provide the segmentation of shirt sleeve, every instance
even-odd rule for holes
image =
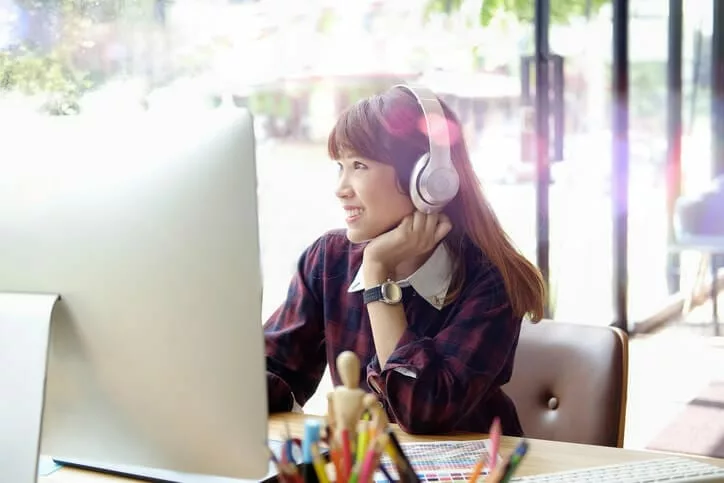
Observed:
[[[514,318],[502,278],[493,267],[468,284],[456,302],[441,331],[434,337],[418,337],[410,328],[406,329],[384,367],[380,368],[376,356],[367,368],[367,380],[370,387],[386,400],[388,409],[402,429],[410,433],[446,433],[454,430],[456,423],[478,409],[492,391],[509,381],[512,370],[512,359],[517,345],[522,320]]]
[[[322,283],[323,277],[324,239],[320,238],[304,251],[298,262],[296,272],[291,281],[285,301],[271,316],[264,325],[265,348],[267,375],[267,384],[269,412],[291,411],[296,404],[302,407],[314,393],[321,379],[326,365]]]

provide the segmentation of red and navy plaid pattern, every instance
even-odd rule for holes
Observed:
[[[341,384],[335,365],[336,355],[345,350],[355,351],[361,360],[360,388],[380,395],[391,420],[410,433],[438,434],[454,431],[488,432],[494,416],[500,417],[504,434],[522,436],[522,429],[513,403],[500,389],[510,378],[522,320],[513,316],[501,274],[471,242],[464,243],[465,279],[462,292],[454,302],[438,310],[408,287],[403,289],[403,303],[409,325],[384,368],[379,368],[368,315],[360,292],[348,293],[347,289],[361,266],[364,245],[350,244],[343,231],[333,231],[322,236],[306,249],[300,258],[285,301],[264,325],[269,403],[270,412],[290,411],[295,400],[302,406],[313,395],[328,363],[334,384]]]

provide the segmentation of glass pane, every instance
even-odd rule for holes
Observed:
[[[668,255],[666,194],[667,132],[667,115],[668,6],[664,3],[639,1],[632,3],[641,7],[638,19],[631,26],[631,178],[630,204],[629,277],[630,320],[635,323],[663,310],[676,286],[669,286],[668,275],[679,273],[681,277],[681,291],[691,286],[698,267],[696,254],[682,254],[680,269],[668,266]],[[682,193],[697,193],[706,188],[710,178],[711,155],[710,130],[710,54],[712,1],[684,2],[683,44],[682,147]]]
[[[587,17],[576,18],[568,25],[554,24],[551,28],[551,50],[565,59],[565,139],[563,160],[553,165],[554,183],[551,188],[551,288],[555,319],[573,322],[607,325],[613,321],[612,285],[611,162],[612,141],[611,132],[611,9],[607,5]]]
[[[691,196],[700,193],[708,188],[711,180],[713,160],[711,129],[712,97],[711,81],[712,77],[712,65],[711,60],[712,50],[713,4],[714,0],[700,0],[685,4],[684,23],[685,28],[684,49],[684,75],[683,112],[684,124],[682,144],[682,195]],[[680,285],[682,293],[688,294],[697,283],[696,279],[702,259],[699,252],[685,252],[680,255]],[[696,322],[705,322],[708,331],[709,322],[705,319]]]
[[[666,269],[668,249],[666,199],[667,119],[668,4],[639,0],[632,3],[632,15],[630,27],[630,128],[629,251],[629,318],[633,321],[640,320],[660,310],[669,296]]]
[[[552,194],[552,254],[553,290],[556,302],[556,318],[606,324],[614,321],[611,183],[612,149],[612,110],[611,83],[612,39],[611,8],[607,5],[589,19],[567,27],[553,26],[551,30],[551,49],[566,56],[566,159],[558,168]],[[636,322],[653,315],[665,305],[670,295],[667,279],[667,256],[668,252],[666,203],[668,4],[652,0],[632,0],[630,4],[629,37],[630,121],[629,142],[630,163],[628,277],[629,321]],[[684,47],[684,142],[683,165],[685,189],[702,189],[702,180],[708,181],[708,118],[707,74],[704,66],[700,67],[701,82],[695,94],[693,87],[693,65],[702,59],[694,55],[694,41],[699,30],[711,24],[711,2],[685,2]],[[691,275],[691,260],[685,256],[682,271],[684,280]]]

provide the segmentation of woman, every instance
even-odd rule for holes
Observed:
[[[441,213],[427,215],[415,210],[407,189],[414,163],[429,149],[429,141],[420,124],[423,113],[412,94],[398,87],[354,104],[342,115],[328,137],[329,155],[339,164],[339,181],[336,194],[346,214],[347,230],[327,232],[303,252],[285,301],[264,325],[270,412],[287,411],[306,402],[314,393],[328,363],[334,384],[341,384],[333,361],[341,351],[353,350],[362,363],[361,388],[378,394],[389,416],[407,432],[433,434],[454,431],[488,432],[493,419],[499,416],[504,434],[523,435],[513,402],[500,389],[510,378],[523,316],[537,322],[544,314],[544,285],[538,270],[515,250],[484,197],[469,160],[458,120],[444,103],[453,163],[460,177],[460,191]],[[396,281],[402,292],[401,301],[364,297],[387,280]]]

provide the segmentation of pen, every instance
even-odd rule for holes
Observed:
[[[291,483],[304,483],[304,481],[298,470],[297,466],[291,463],[284,464],[285,469],[284,470],[285,474],[291,478]]]
[[[353,459],[351,447],[350,434],[349,430],[343,428],[342,433],[342,443],[343,465],[343,470],[345,473],[345,477],[349,479],[352,469],[352,461]]]
[[[470,483],[475,483],[478,478],[482,472],[482,470],[486,462],[485,454],[486,455],[485,451],[483,451],[480,456],[478,460],[472,470],[471,475],[468,481]],[[489,468],[491,466],[488,464]]]
[[[302,463],[299,465],[300,467],[303,480],[304,483],[322,483],[322,480],[319,479],[319,472],[316,465],[316,462],[309,463]]]
[[[495,417],[492,423],[490,431],[490,438],[491,442],[489,466],[490,471],[494,470],[497,464],[498,460],[498,455],[500,444],[501,432],[501,425],[499,417]]]
[[[362,469],[362,460],[358,460],[355,464],[351,471],[351,473],[348,480],[348,483],[358,483],[361,467]]]
[[[526,440],[522,440],[513,453],[510,457],[506,466],[506,470],[503,476],[501,483],[508,483],[517,469],[521,461],[526,454],[528,447],[528,443]]]
[[[380,463],[379,465],[379,469],[385,477],[389,482],[393,482],[395,481],[389,472],[385,467],[384,464]]]
[[[340,483],[344,481],[344,476],[342,470],[342,463],[340,460],[340,453],[338,445],[335,441],[331,440],[329,446],[329,450],[330,458],[333,464],[335,471],[335,479],[337,483]]]
[[[288,461],[294,464],[297,464],[293,454],[293,445],[294,441],[291,435],[289,424],[285,420],[285,431],[286,433],[284,447],[282,455],[283,461],[285,463]]]
[[[358,483],[368,483],[373,478],[375,470],[379,465],[379,459],[380,453],[382,453],[387,445],[389,438],[387,434],[383,433],[370,445],[364,457],[364,459],[361,465]]]
[[[282,465],[280,463],[273,451],[269,448],[267,448],[268,450],[269,456],[271,460],[275,466],[277,471],[278,477],[281,483],[286,483],[286,477],[283,471]]]
[[[368,429],[369,423],[366,419],[359,422],[358,438],[356,450],[356,460],[358,461],[362,460],[367,449],[369,433]]]
[[[314,457],[312,451],[312,447],[318,444],[320,440],[321,424],[318,420],[310,419],[306,419],[304,426],[304,436],[301,442],[302,454],[302,459],[301,470],[303,477],[305,483],[319,483],[318,473],[314,464]]]
[[[328,479],[324,460],[321,455],[318,444],[315,443],[311,445],[310,450],[313,460],[313,466],[316,473],[317,479],[319,483],[329,483],[329,479]],[[304,481],[307,483],[307,480]]]
[[[313,456],[311,450],[312,444],[318,444],[320,440],[321,424],[318,420],[309,419],[304,422],[304,435],[301,446],[302,448],[302,462],[307,463],[311,463],[313,460]]]
[[[526,440],[522,440],[508,459],[503,465],[500,465],[486,478],[485,483],[505,483],[509,482],[520,463],[520,462],[527,452],[528,447],[528,443]]]
[[[401,482],[419,483],[419,479],[410,462],[403,450],[392,429],[388,427],[383,434],[388,434],[390,445],[387,445],[388,452],[393,450],[390,456],[396,464]]]

